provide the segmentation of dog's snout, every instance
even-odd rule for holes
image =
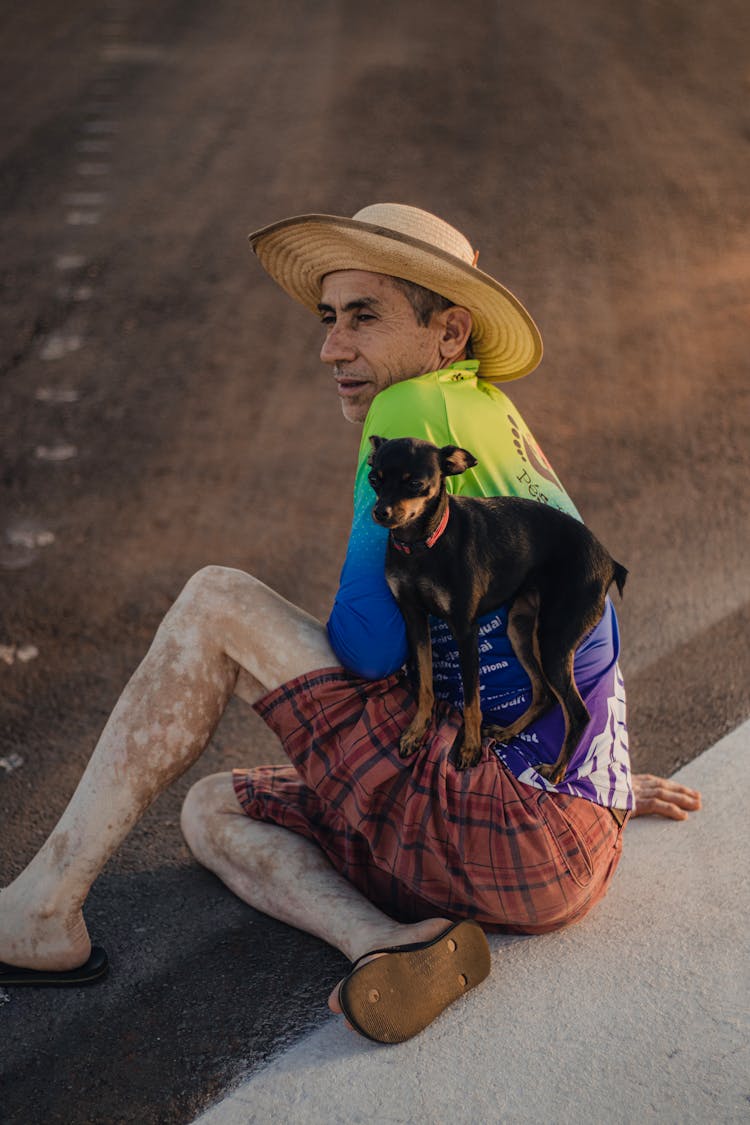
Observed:
[[[376,522],[385,523],[391,519],[393,513],[392,506],[385,504],[379,503],[375,505],[373,512],[373,516]]]

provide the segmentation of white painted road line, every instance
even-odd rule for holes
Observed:
[[[750,980],[747,963],[747,935],[750,928],[750,869],[747,862],[746,826],[750,817],[750,720],[675,775],[684,784],[702,790],[704,809],[681,823],[649,818],[635,821],[626,828],[622,862],[608,895],[586,919],[569,929],[541,937],[491,936],[494,969],[487,981],[463,1002],[455,1005],[421,1035],[398,1047],[377,1046],[357,1037],[334,1018],[259,1071],[197,1120],[203,1125],[348,1125],[352,1122],[512,1123],[516,1125],[653,1122],[691,1125],[747,1123],[750,1064]],[[253,1002],[251,985],[243,1003]]]

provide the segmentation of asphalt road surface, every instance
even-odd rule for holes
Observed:
[[[589,523],[631,574],[620,615],[635,767],[669,774],[750,714],[748,413],[748,8],[744,0],[635,0],[448,4],[440,0],[372,3],[107,0],[3,4],[0,85],[5,122],[0,141],[1,252],[0,453],[0,885],[21,869],[60,814],[107,715],[161,617],[191,573],[208,562],[246,568],[321,618],[331,603],[347,535],[357,430],[342,421],[330,376],[317,359],[320,327],[268,281],[246,247],[246,232],[280,217],[313,210],[347,214],[376,199],[418,204],[450,218],[480,248],[482,265],[521,296],[543,329],[547,354],[538,372],[508,388]],[[2,1122],[187,1122],[231,1080],[324,1016],[326,993],[345,965],[340,954],[241,905],[191,860],[177,830],[180,800],[196,777],[237,764],[280,759],[278,749],[254,714],[233,704],[201,762],[155,806],[109,864],[88,900],[88,928],[112,956],[111,978],[90,991],[0,993]]]

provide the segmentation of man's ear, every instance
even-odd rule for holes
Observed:
[[[461,306],[455,305],[450,307],[439,315],[443,320],[440,347],[441,359],[446,365],[463,357],[472,331],[472,319],[469,310]]]
[[[444,475],[459,475],[478,463],[476,459],[469,451],[452,445],[442,447],[439,451],[439,461],[441,469]]]
[[[370,455],[367,463],[372,464],[373,457],[380,447],[385,443],[387,439],[383,437],[375,435],[371,435],[369,439],[372,447]]]

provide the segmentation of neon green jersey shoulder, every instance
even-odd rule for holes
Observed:
[[[377,395],[372,404],[365,423],[359,457],[355,499],[372,501],[366,479],[371,434],[389,438],[414,436],[440,446],[452,444],[465,448],[477,458],[477,465],[462,475],[448,478],[447,487],[453,493],[474,496],[508,495],[532,499],[578,516],[576,509],[517,409],[497,387],[477,378],[477,361],[462,361],[447,368],[397,383]]]

